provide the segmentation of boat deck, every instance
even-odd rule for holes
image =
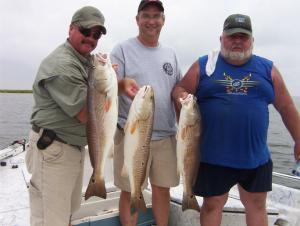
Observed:
[[[29,226],[29,209],[27,183],[29,182],[30,176],[26,168],[24,161],[25,152],[6,160],[6,166],[0,166],[0,226]],[[106,168],[107,175],[106,179],[108,190],[112,191],[109,195],[110,199],[102,200],[95,198],[90,198],[87,202],[83,202],[80,210],[73,217],[73,223],[81,226],[90,225],[102,225],[100,224],[84,224],[84,222],[95,221],[95,222],[101,218],[108,218],[114,215],[118,220],[118,190],[112,184],[113,176],[111,166],[111,160],[108,160]],[[287,189],[287,187],[275,185],[275,190],[269,194],[268,210],[269,218],[269,225],[273,225],[277,218],[289,218],[292,226],[300,226],[300,191],[295,189]],[[171,189],[172,202],[171,205],[171,213],[169,221],[169,226],[199,225],[199,213],[193,210],[188,210],[183,213],[181,209],[182,191],[182,185]],[[230,195],[223,212],[222,226],[240,226],[245,225],[245,219],[244,208],[240,201],[236,187],[230,191]],[[89,161],[88,152],[85,161],[84,184],[83,192],[87,186],[92,170]],[[147,201],[148,207],[151,208],[151,191],[146,191]],[[201,207],[203,201],[201,197],[196,197]],[[287,209],[287,205],[292,206],[292,209]],[[106,206],[103,211],[104,202]],[[17,165],[17,168],[11,168]]]
[[[14,157],[6,160],[6,166],[1,166],[0,169],[0,226],[29,226],[29,205],[28,200],[29,200],[26,182],[24,172],[28,171],[25,169],[24,158],[25,153],[24,152]],[[16,166],[17,164],[18,168],[12,168],[12,166]]]

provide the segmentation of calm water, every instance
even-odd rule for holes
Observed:
[[[25,138],[27,139],[30,128],[29,120],[33,104],[33,98],[32,94],[4,94],[0,93],[0,102],[1,106],[0,115],[0,149],[1,149],[9,145],[14,140]],[[293,141],[283,124],[280,116],[272,106],[270,108],[270,124],[268,138],[268,143],[271,151],[274,164],[274,171],[286,174],[291,174],[292,167],[294,166],[293,147]],[[291,183],[274,177],[274,182],[284,184]],[[299,111],[300,108],[300,97],[295,97],[294,100]],[[299,182],[295,182],[299,184],[287,184],[294,187],[300,188]]]

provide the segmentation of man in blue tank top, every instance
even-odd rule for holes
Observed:
[[[202,132],[200,149],[201,157],[199,169],[194,188],[194,193],[204,197],[200,218],[201,226],[217,226],[221,224],[222,210],[228,198],[228,193],[232,186],[238,185],[241,200],[246,210],[246,221],[248,226],[267,226],[266,202],[267,192],[272,189],[272,162],[267,143],[267,135],[269,119],[268,105],[272,103],[278,111],[295,142],[294,153],[296,159],[300,158],[300,120],[299,115],[290,95],[279,72],[272,62],[264,58],[252,54],[253,45],[252,28],[250,19],[247,15],[235,14],[229,16],[224,23],[223,32],[220,38],[221,46],[220,52],[200,57],[190,68],[179,84],[177,84],[172,93],[178,113],[181,107],[179,98],[185,98],[189,92],[196,95],[202,118]]]

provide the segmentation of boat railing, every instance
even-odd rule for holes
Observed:
[[[275,172],[273,172],[273,176],[285,179],[291,179],[296,181],[300,181],[300,177],[286,174]]]

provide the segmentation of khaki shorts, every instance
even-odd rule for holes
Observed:
[[[44,150],[40,150],[36,147],[36,143],[40,135],[32,130],[29,135],[29,148],[26,154],[26,163],[28,171],[32,174],[29,187],[30,211],[31,212],[30,221],[31,226],[68,226],[71,214],[80,207],[81,200],[84,158],[84,147],[80,152],[77,147],[76,147],[55,141],[47,148]]]
[[[150,146],[150,154],[148,163],[147,168],[146,179],[142,187],[142,189],[146,188],[148,184],[147,179],[149,176],[150,183],[157,186],[162,187],[168,188],[177,186],[179,183],[179,176],[177,173],[176,145],[175,136],[171,136],[164,139],[155,141],[151,141]],[[125,177],[121,174],[123,166],[124,158],[124,134],[123,130],[117,129],[115,136],[114,161],[114,184],[122,190],[125,191],[130,192],[130,187],[129,178]]]

